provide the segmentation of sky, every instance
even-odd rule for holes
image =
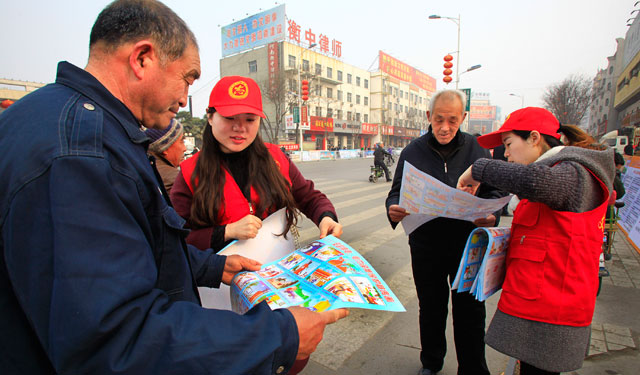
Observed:
[[[598,70],[607,67],[607,56],[615,54],[616,38],[626,36],[627,24],[637,0],[454,0],[440,1],[318,0],[268,1],[164,0],[166,4],[185,20],[196,36],[200,47],[202,76],[191,88],[194,116],[203,116],[210,92],[219,77],[219,61],[221,57],[220,27],[284,3],[287,16],[306,29],[342,42],[342,59],[345,63],[369,70],[377,70],[377,58],[379,49],[435,78],[438,90],[448,87],[443,81],[443,56],[457,50],[457,25],[448,19],[429,20],[428,16],[432,14],[460,19],[460,72],[480,63],[482,68],[460,75],[459,87],[489,94],[490,104],[501,106],[502,118],[520,107],[524,96],[524,106],[542,106],[542,95],[547,87],[573,74],[583,74],[593,79]],[[57,62],[65,60],[83,68],[87,63],[89,33],[98,13],[110,2],[102,0],[26,0],[16,1],[2,0],[0,7],[0,29],[3,35],[0,62],[0,78],[49,83],[54,81]]]

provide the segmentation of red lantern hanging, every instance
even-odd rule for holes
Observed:
[[[308,94],[309,96],[309,88],[308,84],[309,84],[308,80],[302,80],[301,83],[301,98],[303,101],[307,101],[309,99]]]
[[[2,107],[4,109],[8,108],[10,106],[14,103],[14,101],[9,99],[6,99],[1,102],[0,103],[0,107]]]
[[[452,81],[451,73],[452,74],[453,73],[452,69],[450,69],[453,65],[452,61],[453,57],[449,54],[447,54],[444,58],[445,63],[444,64],[445,69],[443,72],[444,76],[443,81],[448,84]]]

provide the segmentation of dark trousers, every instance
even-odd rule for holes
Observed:
[[[551,372],[537,368],[527,363],[520,361],[520,375],[558,375],[561,373],[557,372]]]
[[[450,283],[454,280],[467,237],[464,233],[449,233],[445,232],[433,236],[430,241],[410,241],[413,274],[419,302],[419,314],[420,336],[422,350],[420,356],[423,367],[436,372],[442,369],[447,348],[445,332],[448,312],[448,300],[450,292]],[[489,374],[485,356],[485,345],[484,341],[486,313],[484,303],[478,301],[469,292],[459,293],[453,290],[451,294],[455,345],[458,362],[458,375],[471,374]]]
[[[382,162],[376,161],[374,159],[374,164],[376,167],[380,167],[383,169],[387,181],[390,180],[390,173],[386,165]]]

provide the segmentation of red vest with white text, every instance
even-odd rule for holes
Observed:
[[[254,208],[259,202],[259,196],[252,186],[250,191],[252,204],[248,202],[238,185],[229,172],[225,169],[224,204],[218,215],[217,225],[223,225],[235,222],[250,214],[258,216],[263,219],[271,212],[263,212],[261,215],[254,212]],[[284,178],[291,184],[289,173],[289,161],[279,148],[274,145],[269,143],[265,143],[271,155]],[[183,177],[193,195],[194,188],[191,179],[194,170],[199,156],[199,152],[192,157],[182,162],[180,166]]]
[[[526,319],[554,324],[574,326],[588,326],[592,321],[598,284],[599,256],[602,251],[604,217],[609,199],[605,199],[598,207],[590,211],[581,213],[551,210],[547,205],[523,199],[514,211],[510,243],[507,253],[506,274],[498,307],[504,313]],[[596,177],[602,188],[608,194],[606,186]]]

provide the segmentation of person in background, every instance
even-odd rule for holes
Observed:
[[[167,193],[170,193],[172,187],[179,170],[179,164],[183,161],[186,148],[184,141],[184,130],[182,125],[178,120],[172,119],[168,128],[160,130],[151,128],[145,129],[145,134],[150,138],[151,142],[148,149],[148,153],[154,157],[156,161],[156,167],[161,177]]]
[[[413,275],[419,302],[419,323],[421,348],[420,359],[422,364],[421,375],[435,374],[442,369],[447,348],[445,332],[447,321],[450,284],[455,278],[465,244],[471,231],[479,226],[496,226],[499,212],[472,222],[440,217],[427,222],[412,232],[409,236]],[[398,161],[392,186],[386,201],[388,216],[391,225],[394,229],[409,213],[398,205],[405,160],[423,172],[454,188],[460,175],[477,159],[490,157],[489,152],[481,147],[473,135],[458,130],[466,115],[464,110],[465,94],[457,90],[444,90],[435,94],[431,101],[427,116],[430,122],[429,131],[403,149]],[[458,374],[488,375],[489,371],[486,363],[484,338],[486,313],[484,303],[478,301],[471,294],[452,291],[451,296],[455,346],[458,363]],[[497,198],[503,195],[497,190],[484,184],[477,196],[484,198]]]
[[[380,141],[376,146],[374,152],[374,165],[380,168],[384,171],[386,180],[388,182],[392,181],[388,168],[384,162],[385,155],[392,156],[389,152],[384,149],[384,144]]]
[[[473,193],[480,183],[487,183],[517,195],[520,199],[514,213],[506,262],[506,275],[496,311],[486,335],[486,343],[498,351],[521,361],[520,375],[555,374],[577,370],[581,367],[590,342],[590,326],[593,315],[598,284],[599,257],[602,251],[603,228],[602,223],[611,192],[614,175],[612,149],[599,151],[594,139],[576,126],[564,126],[548,111],[542,108],[529,107],[513,112],[498,131],[477,138],[484,148],[493,148],[502,143],[509,162],[480,158],[460,176],[457,188]],[[564,147],[560,140],[563,133],[567,145],[579,147]]]
[[[201,308],[196,286],[216,287],[222,282],[229,284],[237,271],[258,269],[261,264],[240,256],[218,256],[211,250],[201,251],[184,243],[183,219],[169,206],[154,165],[147,156],[148,137],[139,127],[162,130],[168,127],[180,108],[186,106],[189,88],[200,75],[200,60],[196,39],[183,20],[162,3],[152,0],[120,0],[110,3],[96,18],[89,39],[89,58],[85,70],[63,61],[58,66],[56,82],[25,96],[0,115],[0,147],[10,153],[0,160],[0,302],[0,368],[3,374],[258,374],[286,373],[297,359],[307,358],[321,340],[325,325],[347,315],[345,310],[317,313],[298,307],[273,311],[263,302],[244,314]]]

